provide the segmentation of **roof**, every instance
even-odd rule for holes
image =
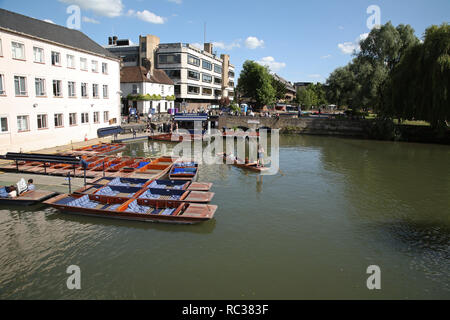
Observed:
[[[174,118],[174,121],[207,121],[208,119],[208,115],[204,114],[189,114],[177,113]]]
[[[280,76],[278,74],[274,73],[273,76],[279,81],[286,85],[286,88],[291,91],[295,91],[293,84]]]
[[[76,48],[106,57],[118,59],[118,57],[108,51],[80,31],[74,29],[70,29],[59,25],[47,22],[26,16],[6,10],[0,8],[0,28],[6,29],[53,42],[63,45]]]
[[[154,69],[153,74],[149,79],[147,76],[147,69],[143,67],[137,66],[133,66],[131,67],[123,67],[121,70],[121,80],[120,78],[121,83],[135,83],[146,82],[164,84],[170,85],[174,85],[174,83],[167,75],[163,70]]]

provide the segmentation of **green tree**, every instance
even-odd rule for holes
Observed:
[[[309,109],[313,106],[317,106],[319,100],[316,94],[313,83],[304,88],[300,88],[297,90],[296,101],[303,109]]]
[[[271,84],[275,91],[275,96],[277,101],[285,100],[287,89],[286,85],[285,84],[274,77],[272,75],[272,80]]]
[[[243,65],[243,69],[238,80],[238,90],[242,96],[247,97],[260,106],[269,105],[274,103],[276,99],[276,92],[272,85],[272,77],[267,67],[262,66],[255,62],[247,60]]]

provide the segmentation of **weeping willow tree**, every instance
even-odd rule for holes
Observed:
[[[382,111],[384,115],[391,116],[406,120],[426,120],[435,128],[447,127],[450,117],[450,103],[449,99],[450,79],[450,26],[445,23],[440,26],[431,26],[426,30],[423,43],[412,46],[405,52],[400,62],[392,71],[389,79],[386,83],[384,89],[385,103]]]

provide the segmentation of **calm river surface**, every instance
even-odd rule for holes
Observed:
[[[294,135],[281,137],[280,164],[282,174],[264,177],[261,184],[255,174],[227,165],[201,166],[199,181],[213,181],[215,196],[211,204],[220,205],[214,220],[200,225],[186,226],[141,223],[66,215],[45,207],[30,209],[0,207],[0,299],[38,298],[139,299],[439,299],[450,299],[450,150],[449,146],[384,142]],[[170,144],[144,142],[129,145],[125,154],[155,156],[170,150]],[[369,265],[377,265],[381,267],[382,289],[375,292],[366,288],[366,270]],[[66,286],[66,267],[77,264],[81,269],[81,290],[69,291]]]

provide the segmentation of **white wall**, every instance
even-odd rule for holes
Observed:
[[[109,119],[115,118],[120,125],[120,66],[118,61],[90,54],[42,41],[29,38],[8,32],[0,31],[3,56],[0,56],[0,74],[4,74],[4,87],[7,93],[0,97],[0,117],[7,117],[9,130],[0,134],[0,154],[10,151],[21,151],[26,152],[81,141],[86,137],[89,139],[97,137],[97,129],[109,126],[109,123],[104,121],[104,111],[109,111]],[[14,79],[16,75],[26,77],[27,89],[27,97],[15,97]],[[25,44],[25,61],[12,59],[11,40]],[[35,90],[35,77],[45,78],[46,97],[37,97]],[[18,132],[17,125],[17,115],[27,115],[29,119],[29,132]],[[44,64],[34,62],[33,46],[44,48]],[[62,80],[62,97],[53,97],[53,91],[52,86],[53,80]],[[37,129],[37,114],[47,114],[48,129]],[[61,67],[52,66],[51,61],[51,51],[60,52]],[[68,81],[76,82],[76,98],[68,98]],[[58,113],[63,113],[63,128],[55,128],[53,116]],[[88,83],[88,98],[81,98],[81,82]],[[80,71],[80,56],[88,59],[88,71]],[[75,55],[75,69],[68,68],[67,59],[67,54]],[[77,113],[77,125],[69,126],[69,113]],[[92,83],[98,84],[99,98],[92,98]],[[81,125],[81,115],[84,111],[89,114],[89,123]],[[91,71],[91,60],[98,61],[98,74]],[[108,63],[108,74],[102,74],[102,62]],[[103,85],[108,85],[108,98],[103,98]],[[93,118],[94,112],[99,112],[99,123],[95,123]]]
[[[123,97],[127,97],[129,94],[133,94],[133,85],[137,85],[139,89],[139,94],[146,95],[148,94],[153,95],[160,95],[163,97],[170,96],[174,95],[174,87],[173,85],[145,82],[139,83],[121,83],[121,89]],[[141,113],[147,114],[152,106],[157,112],[159,107],[160,113],[167,113],[169,109],[173,108],[175,102],[171,101],[167,101],[163,99],[159,101],[138,101],[137,105],[138,107],[138,111]],[[167,108],[165,107],[167,102]]]

